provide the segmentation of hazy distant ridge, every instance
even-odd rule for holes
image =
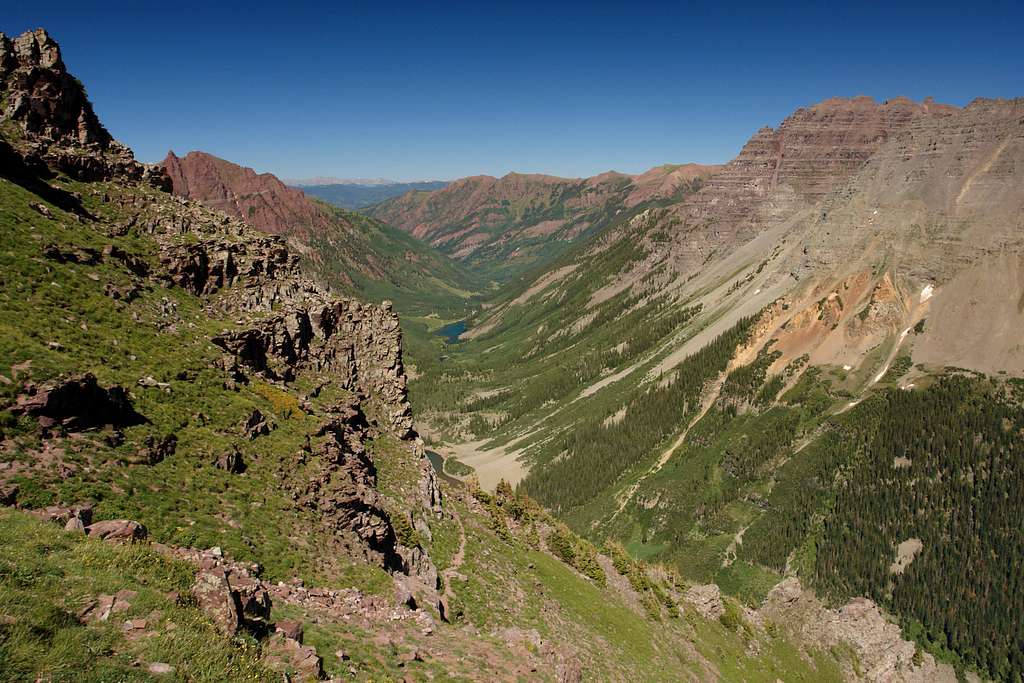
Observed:
[[[300,188],[307,194],[337,206],[348,209],[359,209],[402,195],[410,191],[431,191],[445,188],[449,183],[445,181],[426,181],[399,183],[382,179],[355,179],[314,178],[301,181],[288,180],[287,184]]]

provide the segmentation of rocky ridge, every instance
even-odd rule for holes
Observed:
[[[293,253],[301,256],[304,270],[329,287],[359,296],[369,293],[374,297],[390,296],[403,311],[426,306],[432,310],[447,299],[460,305],[463,297],[452,293],[472,290],[476,286],[470,274],[438,252],[399,231],[376,220],[329,205],[309,196],[299,189],[288,187],[270,173],[258,174],[253,170],[203,152],[193,151],[180,158],[171,151],[161,163],[170,179],[172,193],[234,217],[265,233],[285,238]]]
[[[47,174],[63,174],[80,182],[116,181],[120,189],[103,195],[103,202],[116,205],[123,219],[114,225],[85,214],[86,228],[114,241],[128,236],[155,244],[155,260],[146,260],[111,243],[101,250],[64,251],[52,245],[42,249],[47,260],[70,265],[112,264],[128,284],[107,291],[109,297],[127,306],[136,293],[157,287],[180,290],[199,299],[211,318],[224,321],[224,332],[207,340],[226,353],[216,367],[225,373],[225,390],[257,379],[282,387],[299,378],[352,395],[350,402],[329,413],[315,435],[321,467],[318,486],[307,490],[296,504],[316,510],[325,526],[336,531],[356,554],[364,554],[404,577],[403,590],[415,578],[414,588],[436,596],[436,571],[423,549],[401,547],[377,493],[373,466],[360,441],[380,433],[394,435],[421,478],[423,501],[405,500],[413,517],[441,514],[440,496],[420,441],[413,430],[401,352],[401,327],[389,303],[374,305],[336,295],[307,278],[283,238],[261,234],[239,220],[156,190],[166,185],[162,172],[137,164],[128,149],[116,143],[98,121],[80,83],[66,72],[56,43],[41,29],[11,40],[0,35],[0,91],[6,106],[0,123],[5,141],[21,162],[22,173],[39,172],[41,176],[16,180],[32,187],[49,187]],[[101,387],[91,373],[74,373],[40,384],[20,383],[12,411],[36,419],[51,439],[108,425],[118,428],[143,421],[123,387]],[[143,461],[152,466],[174,452],[176,437],[150,437]],[[183,324],[172,300],[164,297],[161,327],[171,333]],[[140,386],[170,389],[170,385],[151,378],[140,379]],[[243,464],[226,462],[228,471],[244,470]]]
[[[12,39],[0,33],[0,99],[3,121],[14,125],[6,129],[7,143],[16,147],[24,162],[37,168],[48,166],[81,180],[101,180],[119,177],[134,180],[144,180],[163,187],[167,181],[162,173],[135,161],[129,149],[114,140],[97,118],[80,82],[67,72],[57,43],[41,28]]]

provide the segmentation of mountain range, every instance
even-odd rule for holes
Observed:
[[[0,302],[0,678],[15,680],[595,680],[1018,680],[1023,674],[1024,451],[1024,100],[979,99],[962,108],[927,101],[836,98],[796,110],[777,126],[755,131],[735,159],[719,166],[665,165],[637,176],[611,172],[580,180],[541,175],[477,176],[383,200],[359,213],[329,205],[273,177],[197,151],[147,167],[109,135],[47,32],[0,38]]]
[[[270,173],[258,174],[252,170],[202,152],[192,152],[180,158],[170,151],[160,165],[167,171],[174,193],[246,221],[261,231],[285,237],[315,271],[319,279],[342,291],[377,298],[392,299],[405,314],[461,309],[465,300],[477,285],[475,277],[459,264],[451,261],[428,246],[379,221],[329,205],[285,184]]]
[[[547,264],[574,242],[600,232],[625,211],[633,210],[639,204],[652,205],[671,201],[700,187],[703,178],[715,171],[717,167],[688,164],[659,166],[637,177],[611,171],[591,178],[569,179],[543,175],[513,173],[500,178],[478,176],[461,179],[433,192],[411,192],[369,208],[369,215],[395,226],[427,242],[476,271],[503,282],[526,270]]]

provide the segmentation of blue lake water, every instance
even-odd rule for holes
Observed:
[[[465,320],[460,320],[441,327],[434,333],[437,335],[445,338],[448,343],[453,344],[459,342],[459,336],[467,329],[467,324]]]
[[[444,458],[439,453],[427,449],[426,454],[436,473],[443,479],[448,482],[453,484],[462,485],[461,481],[454,477],[445,473],[443,469]]]

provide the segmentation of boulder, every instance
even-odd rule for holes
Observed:
[[[302,682],[319,681],[323,676],[322,661],[314,647],[302,645],[299,641],[288,637],[282,633],[276,633],[268,639],[264,647],[264,662],[271,669],[283,672],[292,672],[288,679],[297,683]]]
[[[715,584],[706,584],[704,585],[695,585],[688,589],[684,597],[686,602],[692,605],[697,612],[708,619],[717,619],[725,612],[719,587]]]
[[[214,465],[216,468],[224,470],[232,474],[239,474],[245,471],[246,467],[241,453],[236,447],[232,451],[226,452],[221,455],[215,460]]]
[[[88,535],[102,540],[119,542],[140,540],[145,539],[148,534],[146,527],[138,522],[130,520],[105,520],[89,525],[86,529]]]
[[[271,610],[271,598],[263,584],[254,574],[258,570],[258,566],[226,561],[218,549],[198,553],[199,568],[192,589],[192,593],[201,609],[210,617],[221,631],[228,635],[234,635],[243,627],[254,633],[266,633]]]
[[[243,623],[254,630],[258,626],[262,626],[269,620],[271,612],[271,600],[261,581],[250,575],[235,571],[229,571],[227,575],[228,583],[239,609]]]
[[[83,529],[92,523],[93,510],[91,503],[81,503],[71,507],[56,505],[49,506],[45,508],[29,511],[32,515],[44,521],[59,524],[70,529],[77,529],[79,525]]]
[[[19,396],[11,412],[17,415],[28,414],[50,424],[57,423],[72,432],[108,425],[119,427],[140,424],[145,419],[134,410],[123,387],[115,386],[104,388],[99,385],[95,376],[89,373],[48,382],[39,386],[31,385],[26,386],[26,393]]]
[[[276,632],[283,634],[285,637],[296,641],[302,643],[304,631],[302,622],[295,620],[280,620],[274,624]]]
[[[137,452],[135,459],[137,462],[151,465],[155,465],[174,454],[176,450],[177,438],[175,435],[172,434],[161,437],[157,437],[150,435],[145,438],[144,447]]]
[[[5,484],[0,486],[0,505],[7,506],[11,506],[15,505],[19,491],[19,488],[17,484]]]
[[[232,591],[225,570],[219,566],[207,569],[201,569],[196,575],[196,579],[192,587],[191,591],[199,607],[214,623],[221,632],[229,636],[233,636],[238,632],[241,625],[241,611],[237,598]]]
[[[246,419],[242,423],[242,431],[246,438],[250,440],[254,440],[260,436],[268,435],[275,426],[258,409],[254,409]]]
[[[131,608],[131,602],[138,594],[134,591],[124,589],[113,595],[105,594],[98,595],[96,599],[90,600],[78,611],[77,615],[80,621],[85,622],[98,621],[103,622],[108,621],[112,614],[126,611]]]

